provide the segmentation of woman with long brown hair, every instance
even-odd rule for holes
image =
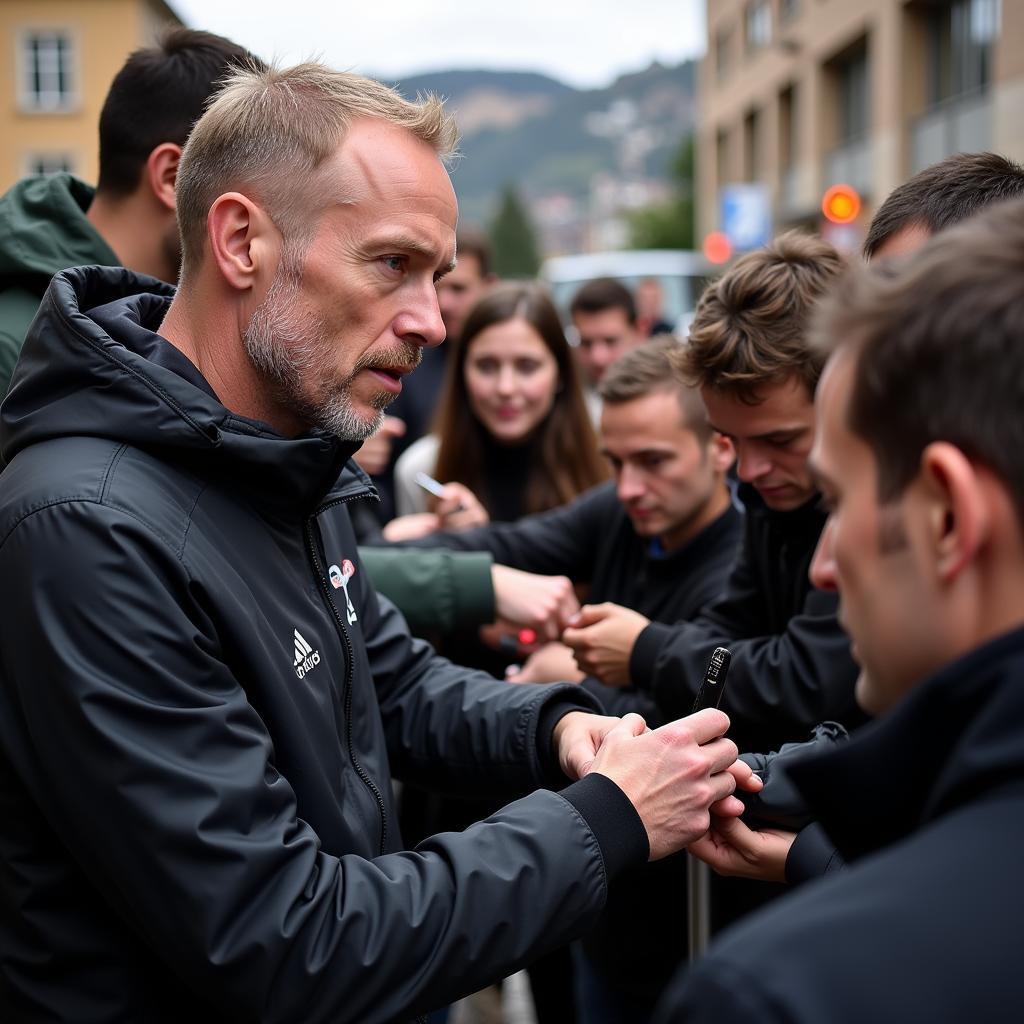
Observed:
[[[399,513],[429,510],[426,494],[415,483],[415,473],[421,470],[443,482],[460,482],[477,496],[492,519],[506,521],[566,503],[607,476],[584,401],[576,365],[553,303],[540,285],[519,283],[497,286],[474,306],[449,357],[446,382],[434,432],[407,449],[396,465],[396,497]]]

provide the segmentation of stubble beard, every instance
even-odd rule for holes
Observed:
[[[354,379],[362,370],[375,364],[382,366],[381,357],[390,358],[388,352],[358,359],[350,374],[340,380],[336,379],[334,348],[323,319],[306,314],[298,303],[300,276],[293,268],[281,266],[264,300],[255,311],[243,335],[244,348],[251,363],[268,388],[274,402],[287,410],[308,427],[320,428],[348,442],[362,442],[378,430],[383,420],[383,409],[396,397],[387,391],[374,392],[368,402],[376,412],[368,418],[358,413],[353,406],[350,393]],[[395,363],[418,363],[421,353],[418,346],[410,345],[395,359]]]

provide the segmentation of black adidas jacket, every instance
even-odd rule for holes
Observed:
[[[407,1018],[511,972],[533,955],[580,934],[599,914],[610,875],[647,856],[644,828],[619,788],[595,775],[556,793],[537,791],[463,834],[442,836],[402,853],[388,779],[406,776],[453,790],[516,794],[553,781],[548,738],[560,706],[590,699],[567,688],[510,687],[450,664],[410,637],[398,612],[368,587],[344,505],[368,490],[366,478],[345,461],[352,449],[319,432],[289,440],[222,407],[192,365],[156,334],[171,290],[118,269],[80,268],[57,275],[44,301],[2,409],[0,447],[8,465],[0,480],[0,569],[5,601],[0,630],[0,1000],[5,1020],[141,1021],[222,1020],[369,1022]]]

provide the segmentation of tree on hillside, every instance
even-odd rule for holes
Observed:
[[[535,231],[527,211],[520,198],[514,185],[506,184],[503,189],[500,208],[490,227],[489,233],[494,252],[494,269],[500,278],[530,278],[536,275],[540,263]]]
[[[630,218],[631,246],[638,249],[659,248],[693,249],[695,244],[694,213],[694,181],[695,169],[694,140],[692,135],[684,138],[672,162],[671,175],[675,196],[668,202],[647,207],[636,211]]]

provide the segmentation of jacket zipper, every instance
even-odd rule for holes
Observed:
[[[345,645],[347,656],[347,663],[344,684],[344,706],[347,752],[350,761],[360,779],[373,795],[377,803],[381,822],[381,832],[379,848],[379,855],[385,854],[388,829],[385,804],[380,790],[358,760],[353,750],[352,688],[354,673],[354,648],[344,623],[330,593],[329,586],[316,545],[313,529],[317,516],[335,506],[347,503],[363,495],[355,494],[334,501],[318,509],[315,515],[307,519],[305,531],[308,551],[316,574],[321,593],[332,614],[336,628]]]
[[[346,740],[349,758],[359,777],[375,797],[381,820],[380,856],[384,854],[388,828],[384,801],[379,789],[359,762],[354,753],[352,743],[352,685],[354,674],[354,650],[348,632],[331,595],[316,546],[313,525],[318,515],[337,505],[345,504],[363,495],[355,494],[340,498],[322,507],[306,523],[306,537],[308,550],[315,570],[322,595],[332,614],[337,630],[344,641],[348,657],[345,684],[344,710],[346,721]],[[426,1014],[415,1018],[414,1024],[427,1024]]]

